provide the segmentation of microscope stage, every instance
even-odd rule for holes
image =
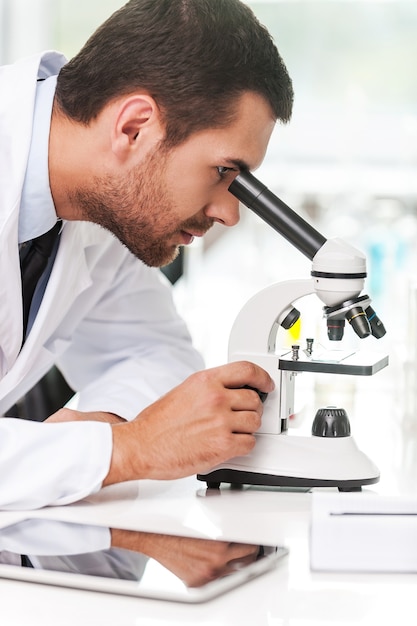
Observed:
[[[388,365],[388,355],[365,351],[351,352],[339,350],[325,350],[314,352],[311,356],[307,356],[300,350],[300,357],[297,361],[292,358],[293,354],[291,350],[279,358],[279,369],[287,371],[300,372],[309,372],[328,373],[345,374],[365,376],[370,376],[376,373]]]

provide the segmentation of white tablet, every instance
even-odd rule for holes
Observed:
[[[207,601],[272,569],[287,552],[284,547],[252,545],[243,543],[141,532],[125,529],[114,529],[41,519],[28,519],[0,530],[0,577],[24,581],[140,597],[192,603]]]

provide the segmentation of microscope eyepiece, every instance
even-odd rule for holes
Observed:
[[[261,218],[282,236],[310,259],[313,259],[318,250],[325,244],[326,238],[317,231],[300,216],[275,195],[262,183],[247,170],[242,170],[229,187],[229,191],[245,205]]]

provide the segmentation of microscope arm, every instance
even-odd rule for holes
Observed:
[[[314,293],[314,283],[312,279],[287,281],[270,285],[254,295],[243,307],[236,318],[229,336],[228,357],[229,362],[247,360],[255,363],[267,371],[275,382],[275,390],[271,392],[264,406],[262,425],[258,432],[263,433],[278,434],[287,428],[288,420],[294,411],[294,374],[290,371],[281,371],[279,364],[279,355],[275,353],[275,347],[278,329],[282,325],[285,318],[291,315],[294,310],[291,303],[301,297]]]
[[[238,314],[232,327],[229,339],[229,360],[236,360],[241,357],[242,346],[244,346],[246,358],[250,355],[274,353],[277,330],[287,315],[293,310],[292,302],[304,296],[314,293],[314,283],[312,279],[301,279],[272,284],[257,293],[248,300]]]

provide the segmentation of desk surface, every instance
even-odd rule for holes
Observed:
[[[91,624],[127,626],[171,624],[181,626],[189,624],[240,626],[323,625],[378,624],[395,623],[404,625],[415,624],[416,615],[415,596],[417,575],[364,575],[311,573],[309,566],[309,530],[311,494],[268,491],[249,488],[239,491],[224,489],[214,495],[208,495],[202,484],[191,478],[172,482],[153,482],[132,483],[105,489],[99,494],[73,506],[38,511],[35,516],[120,526],[126,523],[139,530],[158,531],[263,543],[283,544],[289,547],[291,553],[275,570],[208,603],[194,606],[121,597],[93,592],[57,588],[5,580],[0,581],[2,622],[8,626],[18,626],[29,623],[33,626],[63,626],[77,624]],[[0,522],[12,521],[12,516],[5,516]]]
[[[124,597],[94,592],[58,588],[29,583],[1,580],[1,623],[10,626],[59,626],[91,624],[127,626],[160,625],[189,626],[335,626],[397,624],[405,626],[417,623],[417,575],[388,574],[328,574],[311,572],[309,564],[309,534],[311,493],[286,492],[275,489],[245,488],[239,491],[223,488],[218,492],[207,492],[205,485],[193,478],[169,482],[133,482],[107,488],[96,495],[72,506],[48,508],[35,512],[36,517],[48,518],[119,527],[127,524],[134,529],[147,531],[285,545],[290,549],[290,554],[275,570],[210,602],[193,606]],[[381,481],[367,490],[387,494],[417,495],[417,423],[399,425],[393,420],[382,427],[378,422],[378,438],[357,427],[358,443],[366,439],[366,451],[381,469]],[[2,512],[0,516],[0,526],[5,525],[28,515]],[[372,433],[376,432],[374,423],[369,419],[362,422]],[[381,413],[376,411],[374,420],[379,421]]]

